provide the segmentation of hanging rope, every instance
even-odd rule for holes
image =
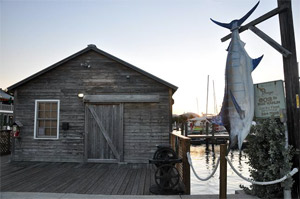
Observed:
[[[260,182],[254,181],[241,175],[234,167],[227,156],[225,157],[231,167],[236,174],[240,177],[246,181],[247,181],[253,184],[260,185],[269,185],[279,183],[287,179],[287,178],[292,176],[298,172],[298,170],[299,169],[295,168],[283,177],[279,179],[271,181],[265,182]]]
[[[201,180],[202,181],[206,181],[210,179],[215,173],[218,167],[220,161],[220,157],[218,158],[216,166],[212,173],[207,177],[206,178],[202,178],[198,176],[193,166],[192,161],[190,155],[190,154],[188,151],[187,154],[188,161],[190,165],[190,168],[191,166],[193,172],[197,179]]]
[[[260,182],[254,181],[250,179],[245,177],[236,170],[232,164],[227,156],[225,157],[228,162],[230,166],[233,170],[238,176],[246,181],[247,181],[253,184],[260,185],[269,185],[279,183],[287,179],[287,178],[292,176],[298,172],[298,170],[299,169],[295,168],[287,174],[281,178],[276,180],[265,182]],[[191,157],[189,152],[187,152],[187,158],[191,168],[192,168],[192,170],[197,179],[201,180],[202,181],[206,181],[210,179],[215,173],[218,167],[220,161],[220,157],[218,158],[216,166],[213,171],[208,177],[204,178],[199,177],[196,172],[193,166]]]

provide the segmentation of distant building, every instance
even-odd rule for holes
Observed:
[[[10,129],[11,126],[13,121],[13,100],[14,98],[10,95],[5,92],[1,89],[0,90],[0,130],[5,130]]]
[[[172,130],[172,107],[173,101],[172,96],[177,89],[177,87],[99,49],[94,45],[88,45],[88,47],[41,71],[15,84],[8,88],[9,92],[14,93],[15,100],[14,105],[14,119],[22,124],[20,131],[20,137],[14,146],[12,153],[13,160],[22,161],[50,161],[73,162],[120,162],[145,163],[152,157],[157,145],[167,145],[169,141],[169,134]]]

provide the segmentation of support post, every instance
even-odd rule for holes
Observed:
[[[220,177],[219,198],[222,199],[226,199],[227,197],[227,161],[225,157],[226,155],[227,148],[227,144],[221,144],[220,147]]]
[[[188,122],[185,122],[185,127],[184,136],[186,136],[187,138],[188,132]]]
[[[209,146],[209,137],[208,139],[209,131],[209,124],[206,120],[206,137],[207,135],[206,140],[206,147],[208,150]]]
[[[299,168],[300,162],[299,156],[300,146],[300,130],[300,108],[298,103],[299,99],[299,80],[298,73],[299,75],[296,53],[295,39],[293,23],[292,11],[291,4],[291,0],[277,0],[278,4],[278,7],[287,7],[286,11],[279,13],[279,20],[282,46],[293,54],[287,57],[283,57],[283,65],[285,82],[286,96],[287,123],[288,129],[288,136],[289,144],[295,148],[297,152],[293,159],[293,167]],[[300,193],[300,183],[299,185],[300,177],[299,172],[292,177],[295,181],[292,190],[292,197],[298,197]]]

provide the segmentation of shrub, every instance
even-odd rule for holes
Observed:
[[[282,123],[276,119],[271,118],[269,119],[265,119],[257,120],[257,124],[251,128],[251,130],[247,138],[248,142],[248,145],[245,151],[249,158],[248,164],[250,165],[250,177],[255,181],[270,181],[275,180],[280,178],[291,170],[292,151],[290,145],[287,150],[285,147],[285,132],[284,127]],[[255,195],[261,198],[278,198],[283,196],[283,188],[281,183],[270,185],[250,185],[250,188],[241,185],[245,192],[252,195]],[[291,187],[293,182],[291,178],[290,178],[284,182],[285,186]]]

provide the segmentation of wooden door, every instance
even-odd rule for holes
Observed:
[[[118,162],[123,161],[123,104],[103,105],[99,105],[87,104],[86,107],[86,155],[87,161],[92,162]]]

